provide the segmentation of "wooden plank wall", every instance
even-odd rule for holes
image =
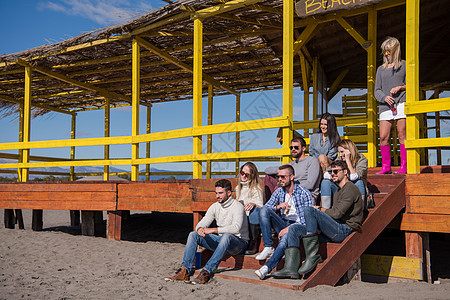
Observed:
[[[400,230],[419,232],[433,232],[450,233],[450,174],[446,173],[431,173],[429,174],[414,174],[406,175],[406,209],[402,217]]]

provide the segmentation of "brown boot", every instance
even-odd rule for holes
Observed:
[[[204,269],[203,269],[198,276],[192,282],[192,284],[204,284],[208,282],[210,280],[211,276],[209,272]]]
[[[187,270],[184,266],[181,266],[181,268],[177,270],[176,274],[174,275],[175,276],[163,278],[167,281],[182,281],[189,282],[190,280],[189,272]]]

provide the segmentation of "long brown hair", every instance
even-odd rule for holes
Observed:
[[[355,167],[357,162],[358,162],[361,157],[361,156],[356,146],[352,140],[348,139],[344,139],[339,142],[338,147],[341,147],[350,151],[350,157],[349,157],[345,159],[349,159],[353,167]]]
[[[262,191],[261,185],[261,181],[259,177],[257,168],[255,164],[251,162],[248,162],[241,166],[237,175],[238,182],[237,185],[238,189],[235,190],[237,190],[237,194],[236,196],[238,200],[239,200],[241,189],[242,191],[242,184],[240,178],[240,173],[246,165],[250,170],[250,175],[248,179],[248,185],[250,190],[257,189],[261,189]]]

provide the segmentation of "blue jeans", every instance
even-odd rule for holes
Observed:
[[[321,185],[321,196],[333,196],[334,194],[339,188],[335,183],[328,179],[323,179]],[[359,189],[361,193],[362,197],[363,200],[365,196],[365,189],[364,182],[360,179],[355,180],[357,181],[352,181]]]
[[[185,248],[182,265],[191,273],[192,268],[197,247],[199,245],[214,252],[213,254],[204,267],[211,275],[215,269],[216,270],[226,253],[233,255],[242,254],[247,248],[247,242],[244,240],[230,233],[225,233],[221,236],[213,234],[208,234],[204,237],[200,236],[196,231],[192,231],[189,235]]]
[[[313,207],[306,207],[304,211],[305,220],[306,224],[306,228],[307,234],[312,234],[317,233],[319,227],[323,234],[334,242],[342,242],[353,230],[348,226],[337,221],[325,213]]]
[[[289,231],[287,235],[287,247],[300,247],[300,243],[302,238],[307,232],[306,225],[298,224],[294,224],[289,227]]]
[[[260,222],[260,208],[259,208],[255,206],[250,212],[249,217],[249,223],[252,224],[259,224]]]
[[[263,242],[265,247],[273,247],[272,234],[271,229],[273,225],[274,230],[278,233],[283,229],[293,223],[295,222],[282,219],[279,215],[278,215],[270,208],[263,206],[260,210],[260,224]]]

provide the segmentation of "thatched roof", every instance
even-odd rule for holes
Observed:
[[[17,110],[13,103],[1,99],[20,100],[24,94],[24,67],[17,60],[25,60],[34,67],[32,87],[33,104],[60,109],[74,111],[104,106],[104,95],[109,97],[112,104],[120,105],[131,101],[131,62],[132,36],[135,35],[187,65],[192,67],[193,53],[193,23],[189,13],[217,5],[221,2],[207,0],[181,0],[163,7],[128,23],[109,27],[72,38],[55,44],[42,46],[18,53],[0,56],[0,106],[5,114]],[[203,19],[203,72],[226,85],[231,89],[242,92],[282,88],[282,1],[263,1],[228,12]],[[306,45],[303,52],[311,65],[313,57],[317,56],[326,74],[328,86],[346,69],[350,70],[339,87],[366,87],[366,52],[336,21],[324,23],[315,36]],[[421,51],[420,56],[421,84],[431,84],[449,80],[449,11],[447,0],[421,1]],[[192,98],[192,74],[141,46],[141,104],[188,99]],[[405,35],[405,4],[378,11],[378,46],[387,35],[397,36],[404,47]],[[367,13],[344,18],[365,37],[367,32]],[[295,57],[294,81],[297,86],[301,85],[301,74],[299,58]],[[51,75],[60,75],[90,87],[73,85],[55,78]],[[308,21],[296,18],[296,35],[302,32]],[[214,94],[229,94],[228,90],[216,89]],[[36,110],[35,114],[46,114],[47,110]],[[401,1],[384,1],[395,4]],[[205,82],[204,93],[208,93]]]

